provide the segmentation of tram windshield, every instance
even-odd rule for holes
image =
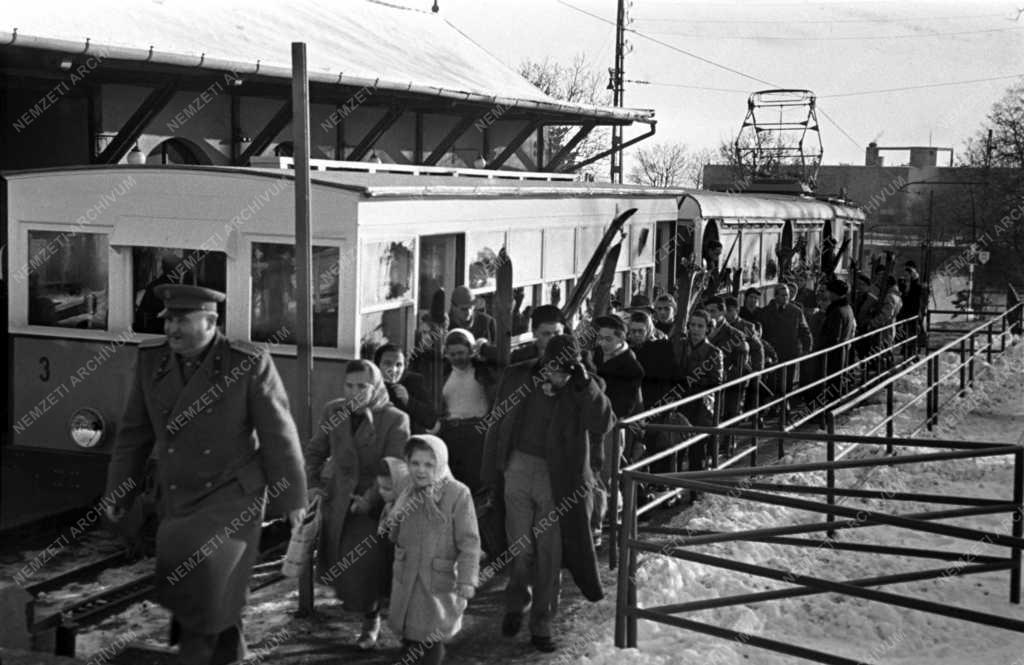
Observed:
[[[47,231],[28,231],[29,324],[34,325],[107,330],[109,295],[108,291],[109,239],[105,234]]]
[[[159,314],[164,309],[163,303],[154,293],[155,288],[163,284],[183,284],[200,286],[224,292],[226,288],[226,256],[221,252],[163,247],[132,247],[133,296],[133,331],[141,333],[164,334],[164,326]],[[223,329],[224,315],[224,303],[218,306],[218,325]]]

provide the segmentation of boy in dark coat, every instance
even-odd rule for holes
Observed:
[[[852,308],[847,297],[848,288],[846,283],[837,279],[828,282],[826,293],[829,300],[816,350],[821,350],[852,339],[856,336],[857,324]],[[849,347],[844,347],[825,354],[823,376],[834,374],[845,368],[848,363]],[[824,391],[826,401],[833,401],[840,396],[842,378],[838,376],[827,381]]]
[[[707,333],[712,323],[710,315],[704,310],[697,309],[691,314],[687,326],[687,336],[680,346],[679,370],[681,382],[687,396],[698,394],[722,384],[724,373],[724,361],[722,351],[710,343],[707,338]],[[689,403],[683,407],[683,413],[692,425],[709,427],[714,426],[715,401],[713,396],[706,396],[700,400]],[[704,469],[708,438],[706,438],[688,448],[689,471]]]
[[[613,411],[619,420],[642,411],[641,384],[645,373],[625,340],[626,325],[618,316],[601,316],[592,321],[596,332],[596,347],[593,353],[593,361],[597,374],[605,383],[605,393],[611,402]],[[591,518],[591,522],[596,544],[600,542],[602,524],[608,505],[608,493],[611,489],[612,456],[620,456],[623,451],[616,446],[613,433],[604,436],[600,458],[590,460],[600,481],[595,489],[595,503]]]
[[[811,332],[800,307],[790,302],[790,290],[785,284],[777,284],[774,288],[774,297],[772,302],[759,310],[759,318],[763,331],[763,338],[772,345],[778,354],[780,362],[788,361],[799,357],[812,348]],[[786,380],[784,385],[779,384],[781,374],[775,380],[778,394],[788,394],[792,389],[796,373],[794,366],[790,366],[786,372]]]
[[[523,614],[530,607],[529,626],[534,647],[548,653],[557,649],[551,634],[551,623],[557,609],[561,568],[567,567],[587,600],[596,601],[603,597],[586,504],[593,485],[588,432],[604,436],[615,423],[610,401],[603,393],[601,381],[584,370],[576,339],[571,335],[558,335],[550,340],[541,359],[508,366],[499,387],[495,411],[489,415],[482,473],[483,484],[496,489],[503,484],[507,531],[512,559],[510,580],[506,589],[506,612],[501,631],[510,638],[521,629]]]

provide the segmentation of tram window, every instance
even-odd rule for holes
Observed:
[[[296,344],[296,269],[293,244],[252,243],[252,257],[251,340]],[[314,246],[312,250],[313,346],[336,347],[337,343],[339,300],[339,251],[338,247]]]
[[[547,303],[557,306],[561,306],[562,302],[563,284],[562,282],[552,282],[548,288],[548,296]]]
[[[601,241],[604,234],[604,229],[599,226],[584,226],[579,229],[579,238],[578,243],[579,251],[577,255],[577,272],[582,272],[588,264]]]
[[[468,248],[467,255],[470,259],[469,270],[469,287],[473,289],[496,286],[496,273],[498,265],[498,255],[501,249],[505,244],[505,232],[500,232],[471,233],[467,240]]]
[[[749,233],[744,233],[742,237],[741,270],[741,285],[758,284],[761,280],[761,259],[761,236],[759,232],[754,231]]]
[[[533,310],[537,305],[541,297],[539,285],[537,286],[523,286],[517,287],[514,291],[514,295],[521,293],[522,298],[517,310],[514,310],[513,321],[513,334],[520,334],[526,332],[530,327],[530,322],[529,317]]]
[[[362,291],[361,306],[365,307],[402,301],[412,297],[414,239],[398,241],[369,242],[365,244],[362,256]]]
[[[719,234],[719,241],[722,246],[718,269],[720,271],[727,267],[734,271],[740,268],[740,257],[741,249],[738,245],[737,238],[737,231],[732,231],[722,230]],[[705,244],[705,256],[707,255],[706,246]],[[728,264],[725,263],[728,256]]]
[[[639,269],[633,269],[631,278],[633,293],[649,294],[653,281],[653,268],[641,268]]]
[[[376,349],[385,344],[395,344],[402,348],[407,348],[407,341],[408,322],[412,311],[411,307],[408,306],[364,314],[361,318],[361,326],[362,336],[360,342],[360,355],[364,358],[372,358]]]
[[[568,275],[574,273],[575,230],[570,228],[544,229],[543,246],[543,277],[547,280]]]
[[[34,325],[106,330],[107,326],[109,297],[108,289],[109,241],[105,234],[44,231],[28,231],[29,299],[28,323]]]
[[[434,236],[424,236],[420,238],[419,281],[418,305],[421,310],[429,310],[435,293],[442,287],[450,297],[455,285],[462,282],[461,268],[462,264],[460,245],[461,237],[456,234]]]
[[[516,278],[523,281],[533,281],[541,279],[542,259],[542,230],[514,230],[510,232],[509,247],[509,255],[512,262]]]
[[[764,281],[774,281],[778,279],[779,275],[778,250],[781,240],[781,232],[769,231],[765,233],[762,246],[763,254],[763,264],[765,267]]]
[[[211,252],[178,248],[154,247],[132,247],[133,295],[133,331],[142,333],[164,334],[164,325],[158,314],[164,309],[163,303],[154,293],[154,289],[161,284],[185,284],[202,286],[224,292],[226,288],[226,258],[224,252]],[[223,328],[224,316],[224,303],[218,306],[219,319],[218,324]]]
[[[637,226],[631,226],[630,233],[631,236],[629,249],[630,253],[630,265],[641,265],[654,263],[655,240],[654,227],[651,225]]]

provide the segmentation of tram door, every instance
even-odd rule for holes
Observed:
[[[675,265],[677,247],[676,228],[677,223],[674,219],[670,221],[658,221],[656,229],[655,274],[655,285],[665,292],[672,291],[675,287],[676,274]]]
[[[465,235],[460,233],[429,236],[421,236],[420,242],[418,310],[422,312],[429,311],[435,293],[442,287],[448,300],[454,288],[464,283],[464,257]]]

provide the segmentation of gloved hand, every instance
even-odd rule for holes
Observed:
[[[401,384],[397,383],[392,386],[392,388],[396,402],[397,401],[399,406],[405,406],[409,399],[409,394],[407,389]]]
[[[570,382],[576,390],[581,390],[587,386],[589,382],[589,377],[586,370],[581,363],[578,362],[573,364],[569,370],[570,378]]]

